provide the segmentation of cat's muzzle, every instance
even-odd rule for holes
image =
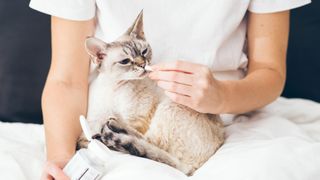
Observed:
[[[135,58],[134,59],[134,63],[138,66],[142,68],[144,68],[146,65],[146,61],[144,57],[140,56],[139,56]]]

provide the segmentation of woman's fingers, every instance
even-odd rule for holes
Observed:
[[[222,85],[215,80],[210,69],[203,65],[180,61],[173,62],[166,62],[157,64],[152,66],[153,72],[149,76],[152,80],[158,81],[158,86],[164,89],[166,94],[171,100],[175,102],[186,106],[199,112],[206,113],[211,112],[215,113],[221,111],[218,109],[222,109],[223,96],[223,89]]]
[[[48,174],[47,172],[43,172],[43,174],[41,176],[41,180],[53,180],[53,177]]]
[[[183,72],[169,71],[153,71],[155,72],[150,73],[149,77],[154,80],[165,81],[174,82],[191,86],[193,83],[193,77],[195,77],[191,74],[188,74]]]
[[[48,162],[45,169],[46,173],[48,174],[47,177],[49,177],[49,178],[46,178],[50,180],[51,177],[52,180],[52,176],[55,180],[68,180],[70,179],[63,171],[60,167],[53,163],[49,162]]]
[[[191,96],[192,94],[192,87],[188,85],[181,84],[173,82],[163,81],[158,81],[157,83],[159,87],[160,87],[166,91],[167,91],[183,95],[187,96]]]
[[[47,169],[48,167],[48,162],[47,162],[44,168],[41,176],[41,180],[53,180],[53,177],[49,174]]]
[[[190,106],[191,99],[190,97],[175,93],[167,91],[165,91],[165,93],[173,102],[187,106],[191,107]]]
[[[192,74],[198,67],[202,67],[203,66],[198,64],[182,61],[176,61],[172,62],[172,61],[170,62],[163,62],[152,66],[152,69],[155,71],[180,71],[190,73]]]

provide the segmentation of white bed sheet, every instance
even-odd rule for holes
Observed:
[[[117,180],[132,179],[147,180],[151,179],[180,180],[188,179],[201,180],[215,179],[220,180],[314,180],[320,179],[320,104],[305,100],[299,99],[291,99],[279,98],[278,100],[257,112],[239,116],[235,118],[234,123],[226,128],[226,134],[227,138],[225,143],[209,161],[202,167],[190,178],[188,178],[178,171],[168,166],[149,160],[128,155],[119,155],[111,161],[106,160],[106,176],[102,179],[111,180]],[[38,125],[15,123],[0,123],[0,180],[35,180],[40,178],[41,169],[45,158],[43,126]]]

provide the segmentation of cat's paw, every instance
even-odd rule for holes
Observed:
[[[120,120],[113,117],[108,117],[110,118],[106,121],[105,125],[107,125],[109,129],[116,133],[125,134],[137,137],[138,138],[143,138],[143,135],[135,129],[131,127],[125,123]]]
[[[111,130],[110,125],[108,127],[108,122],[104,127],[102,131],[101,137],[98,137],[102,140],[100,141],[105,144],[109,149],[125,153],[137,156],[144,157],[144,150],[139,145],[136,137],[122,133],[118,133]]]
[[[87,148],[89,143],[89,142],[85,137],[83,134],[78,138],[76,146],[76,150],[82,149],[83,148]]]
[[[124,134],[128,134],[128,131],[127,131],[125,126],[120,122],[113,117],[111,117],[107,120],[106,125],[111,131],[112,131],[116,133]]]
[[[101,136],[102,138],[101,134],[96,134],[92,136],[92,139],[98,139],[96,140],[102,141]]]
[[[116,151],[122,151],[121,144],[123,144],[125,139],[128,139],[123,136],[127,134],[120,133],[118,132],[123,132],[122,130],[115,126],[116,122],[112,120],[108,120],[101,130],[101,135],[95,137],[98,139],[102,142],[109,148]]]

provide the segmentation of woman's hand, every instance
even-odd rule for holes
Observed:
[[[204,113],[210,113],[214,114],[221,113],[223,110],[224,89],[222,83],[214,78],[209,68],[203,65],[188,62],[180,61],[176,61],[174,62],[166,62],[158,64],[152,66],[153,72],[150,73],[149,78],[157,81],[158,86],[165,90],[165,94],[173,101],[180,104],[187,106],[199,112]]]
[[[45,165],[42,175],[41,180],[70,180],[70,179],[62,170],[63,166],[64,167],[68,161],[58,162],[54,162],[48,161]]]

